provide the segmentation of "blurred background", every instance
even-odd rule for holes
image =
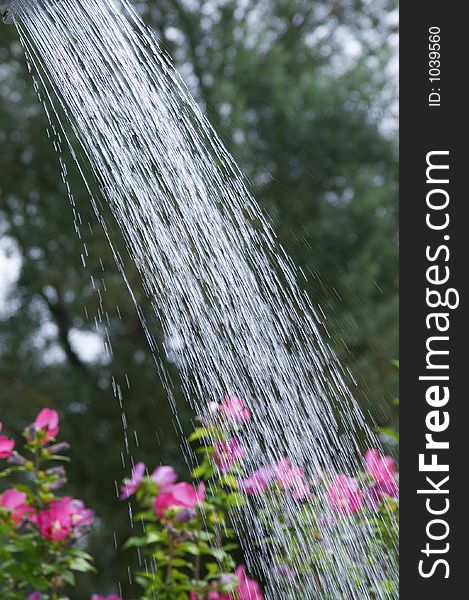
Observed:
[[[270,218],[282,244],[307,277],[309,294],[326,315],[331,344],[357,383],[353,391],[372,424],[396,427],[397,418],[395,401],[397,373],[390,362],[397,357],[398,285],[397,174],[397,2],[393,0],[147,0],[133,3],[147,24],[153,28],[200,104],[249,179],[250,188]],[[161,462],[175,464],[183,477],[186,469],[173,417],[131,299],[115,266],[105,238],[95,220],[85,187],[68,156],[70,182],[81,217],[89,254],[86,270],[81,261],[82,245],[74,229],[72,210],[60,174],[58,158],[46,134],[47,120],[36,97],[14,27],[2,27],[0,33],[0,418],[19,434],[44,405],[60,410],[62,422],[61,438],[72,442],[69,493],[78,496],[97,511],[97,526],[87,542],[98,563],[99,575],[82,579],[75,598],[89,598],[91,591],[108,591],[127,579],[127,567],[135,557],[114,548],[114,533],[119,545],[130,532],[126,505],[116,500],[115,483],[130,471],[121,464],[124,447],[121,411],[113,393],[113,380],[122,386],[129,433],[138,432],[139,446],[131,451],[151,468]],[[92,282],[104,279],[102,301],[110,317],[108,329],[114,352],[112,362],[107,359],[94,323],[100,301]],[[127,272],[148,320],[152,322],[149,304],[139,287],[138,274],[129,263]],[[193,416],[175,391],[183,430],[189,428]],[[116,245],[122,244],[118,231],[114,230]]]

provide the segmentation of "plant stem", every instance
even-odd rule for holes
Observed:
[[[175,543],[173,538],[171,538],[168,551],[168,561],[166,577],[167,583],[171,577],[172,571],[172,563],[174,552],[174,543]]]
[[[199,585],[201,574],[201,564],[200,543],[200,539],[199,535],[196,535],[196,539],[197,553],[195,558],[194,571],[195,587],[195,591],[198,592],[199,590]]]
[[[34,475],[34,481],[36,493],[36,499],[35,497],[37,508],[40,508],[42,504],[39,491],[40,491],[39,480],[40,460],[40,456],[41,448],[36,448],[34,456],[34,465],[33,469]]]

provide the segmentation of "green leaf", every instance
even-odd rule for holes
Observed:
[[[233,475],[228,473],[220,476],[219,480],[221,485],[224,485],[230,487],[234,489],[238,489],[237,478]]]
[[[66,571],[61,574],[61,575],[67,584],[74,586],[75,584],[75,578],[74,574],[70,571]]]
[[[74,571],[83,572],[90,572],[95,571],[95,568],[86,560],[82,558],[75,558],[71,560],[69,564],[69,568]]]
[[[208,548],[202,552],[207,555],[212,556],[217,560],[221,562],[227,557],[226,553],[223,549],[219,548]]]
[[[199,479],[205,476],[207,476],[206,475],[210,468],[210,466],[207,462],[203,462],[203,463],[192,470],[192,477],[195,479]]]
[[[67,456],[57,455],[51,455],[46,459],[49,461],[69,462],[71,462],[71,458]]]
[[[195,543],[191,542],[183,542],[179,547],[182,551],[186,552],[195,556],[199,555],[200,553],[200,548]]]
[[[203,439],[214,439],[216,432],[215,428],[198,427],[187,437],[189,442],[195,441]]]
[[[394,429],[390,428],[380,427],[382,428],[375,428],[374,430],[375,432],[380,434],[381,435],[386,436],[392,439],[396,442],[399,442],[399,435]]]
[[[124,545],[124,550],[132,547],[140,547],[159,542],[165,539],[165,536],[159,532],[153,531],[144,536],[134,536],[129,538]]]
[[[245,504],[246,500],[244,496],[243,495],[239,493],[234,492],[226,495],[225,502],[226,506],[229,507],[241,506]]]
[[[182,558],[175,558],[177,557],[173,558],[171,562],[174,567],[187,567],[191,566],[191,563],[188,561]],[[173,572],[173,577],[174,575],[174,570]]]

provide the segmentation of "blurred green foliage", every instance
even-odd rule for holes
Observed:
[[[395,423],[396,373],[390,362],[397,354],[397,146],[394,120],[396,85],[389,68],[395,25],[396,1],[322,0],[143,0],[134,4],[155,31],[250,181],[251,188],[272,221],[282,244],[308,278],[305,286],[327,316],[328,335],[335,350],[357,382],[356,396],[380,427]],[[81,218],[83,240],[79,242],[56,154],[46,134],[47,122],[33,89],[15,29],[3,27],[0,33],[0,247],[22,262],[20,272],[0,315],[0,418],[8,410],[10,423],[30,421],[43,405],[59,409],[65,417],[63,436],[72,443],[71,495],[78,495],[103,518],[90,541],[90,550],[97,558],[103,592],[126,580],[128,557],[114,550],[114,532],[119,545],[128,533],[129,524],[116,498],[114,481],[129,473],[119,402],[113,393],[113,381],[122,388],[128,440],[134,454],[147,462],[184,465],[172,414],[136,313],[91,208],[88,195],[71,160],[67,159],[70,183]],[[113,350],[113,360],[85,360],[83,349],[91,338],[76,342],[77,334],[95,331],[94,317],[103,309],[110,315],[108,328]],[[141,290],[137,272],[130,263],[127,272],[143,310],[151,321],[149,304]],[[175,391],[183,429],[192,417]],[[82,265],[83,241],[89,253],[86,270]],[[117,248],[124,247],[117,230],[112,230]],[[86,580],[76,598],[87,598]],[[102,291],[101,303],[90,277]],[[158,339],[158,323],[150,324]]]

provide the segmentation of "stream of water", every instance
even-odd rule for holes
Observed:
[[[298,284],[298,273],[275,239],[275,235],[248,190],[241,173],[154,38],[126,0],[14,0],[15,22],[51,119],[63,122],[62,139],[73,151],[72,135],[79,141],[82,171],[93,170],[100,196],[110,205],[161,325],[168,353],[178,367],[186,399],[199,413],[228,393],[242,398],[253,415],[251,421],[240,433],[242,444],[248,449],[247,470],[288,457],[314,481],[324,471],[353,473],[360,452],[355,440],[357,430],[367,431],[363,418],[343,379],[343,372],[319,333],[322,318]],[[366,520],[354,525],[330,510],[329,518],[339,522],[340,534],[328,538],[326,526],[321,543],[333,565],[315,578],[301,578],[301,592],[296,578],[276,568],[278,552],[288,557],[296,573],[302,571],[303,557],[319,551],[313,520],[298,532],[302,547],[294,549],[285,523],[295,523],[299,501],[288,499],[280,514],[271,510],[272,500],[268,494],[258,496],[240,510],[236,524],[250,568],[266,581],[268,598],[304,600],[321,598],[362,600],[387,597],[377,590],[382,579],[396,579],[397,567],[378,555],[369,560],[373,527]],[[350,556],[375,584],[375,592],[349,575]],[[274,544],[265,544],[265,526],[254,516],[259,508],[268,511]],[[152,332],[141,318],[171,399],[171,383],[160,364]],[[92,199],[99,222],[108,231],[96,198]],[[124,276],[122,258],[115,252],[116,261]],[[322,499],[327,515],[327,498]],[[370,443],[377,444],[368,431]]]

